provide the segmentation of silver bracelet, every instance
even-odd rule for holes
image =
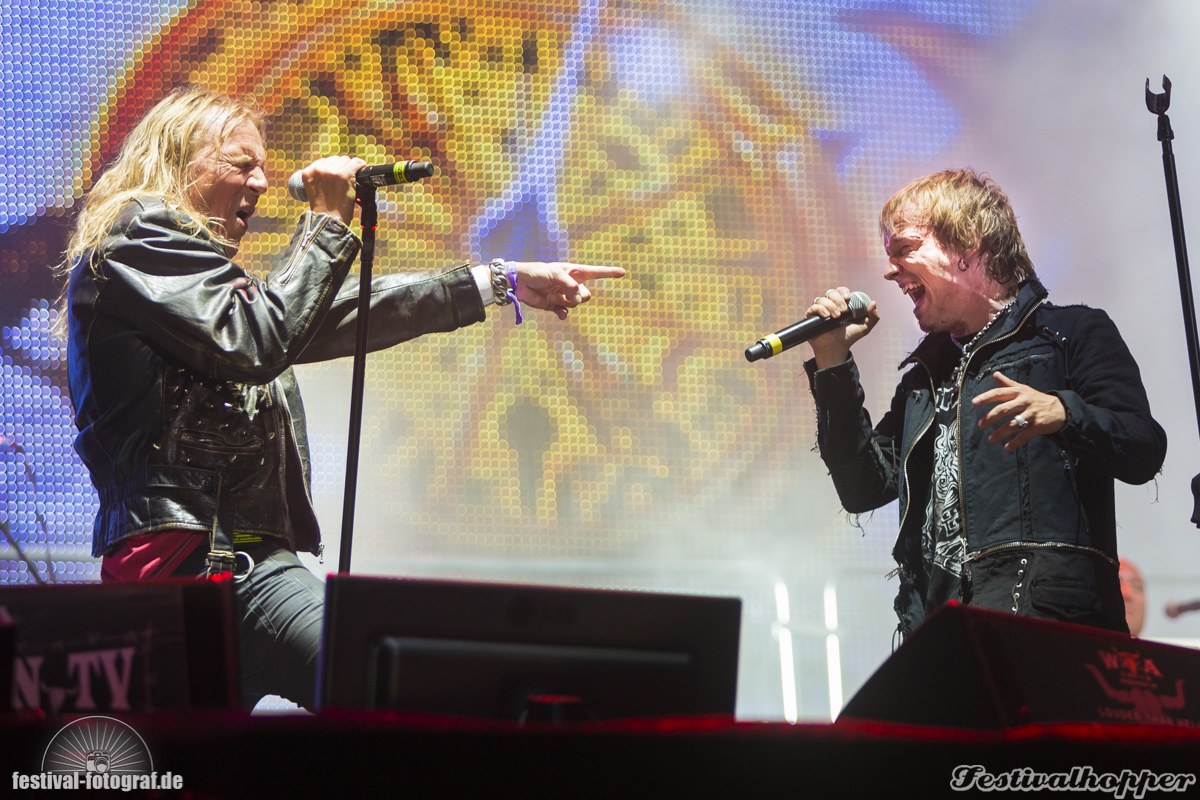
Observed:
[[[491,285],[495,304],[499,306],[509,305],[512,301],[510,294],[512,288],[509,281],[508,272],[508,263],[502,259],[494,259],[489,262],[489,267],[491,275]]]

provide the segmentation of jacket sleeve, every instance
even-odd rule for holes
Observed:
[[[393,274],[372,279],[369,311],[368,350],[373,351],[386,348],[430,332],[454,330],[483,320],[485,315],[483,301],[468,265],[443,272],[413,275]],[[324,315],[316,334],[299,358],[300,362],[311,362],[353,355],[357,331],[359,283],[353,274],[338,293],[328,313]]]
[[[104,290],[115,302],[110,304],[131,328],[142,333],[154,345],[197,372],[220,379],[257,384],[268,383],[298,359],[320,324],[358,251],[359,242],[345,225],[331,216],[306,212],[266,281],[260,281],[229,259],[220,244],[185,231],[179,212],[157,203],[139,205],[105,241],[100,268]]]
[[[870,417],[864,406],[864,394],[856,365],[852,355],[845,363],[818,371],[814,359],[805,363],[816,408],[818,448],[822,459],[828,468],[843,507],[850,513],[861,513],[881,507],[898,498],[898,456],[903,419],[903,392],[898,389],[890,408],[878,426],[873,429]]]
[[[1055,435],[1070,452],[1095,471],[1128,483],[1141,484],[1153,478],[1161,468],[1166,455],[1166,435],[1162,427],[1153,419],[1138,367],[1111,318],[1101,309],[1085,309],[1085,315],[1076,326],[1067,342],[1068,388],[1051,392],[1059,397],[1068,413],[1067,425]]]

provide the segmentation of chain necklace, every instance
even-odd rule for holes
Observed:
[[[1015,304],[1015,297],[993,313],[986,324],[967,342],[963,344],[951,333],[951,340],[963,352],[954,370],[952,377],[952,392],[957,393],[962,377],[970,356],[977,344],[994,323],[1003,316]]]

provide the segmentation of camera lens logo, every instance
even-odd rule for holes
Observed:
[[[86,758],[86,766],[87,772],[102,774],[107,772],[110,766],[108,754],[103,751],[97,751],[88,754]]]
[[[90,716],[71,722],[58,731],[48,745],[43,757],[42,773],[145,774],[153,772],[153,763],[146,743],[132,727],[114,718],[102,716]]]

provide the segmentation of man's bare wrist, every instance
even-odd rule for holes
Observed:
[[[814,349],[813,354],[818,369],[825,369],[841,365],[848,361],[850,356],[850,350],[848,349],[831,351],[827,350],[818,351]]]

